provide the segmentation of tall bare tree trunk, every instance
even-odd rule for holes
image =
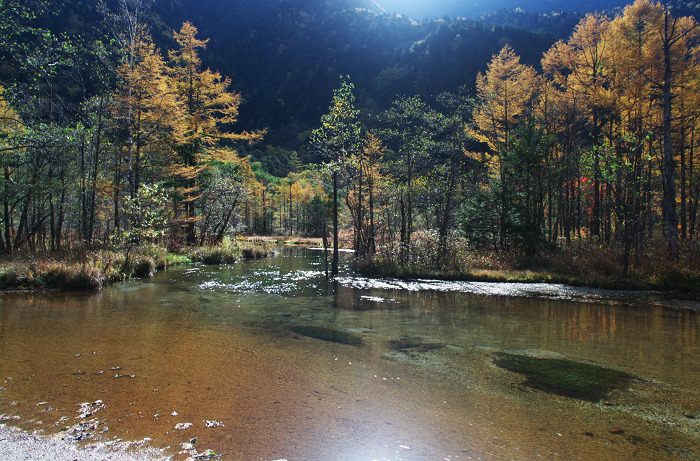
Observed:
[[[331,272],[332,276],[336,276],[338,272],[339,253],[338,244],[338,188],[337,171],[333,171],[333,201],[334,199],[333,208],[333,240],[333,254]]]
[[[675,20],[672,27],[669,23],[669,13],[667,8],[665,12],[664,40],[663,44],[664,58],[663,102],[663,207],[666,220],[666,234],[669,256],[672,260],[677,261],[679,256],[678,243],[678,221],[676,210],[675,164],[673,156],[672,133],[672,82],[673,72],[671,58],[671,47],[673,43],[673,30],[675,26]]]

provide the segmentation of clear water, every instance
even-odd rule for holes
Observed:
[[[358,277],[345,268],[336,281],[326,283],[321,252],[287,247],[273,258],[225,267],[187,266],[159,273],[149,279],[112,286],[99,293],[2,293],[0,306],[0,422],[89,442],[129,441],[167,449],[178,460],[214,451],[226,460],[428,460],[455,459],[647,460],[700,458],[700,330],[697,299],[676,300],[651,293],[629,293],[569,288],[565,286],[381,280]],[[503,350],[546,357],[563,357],[619,369],[640,377],[598,404],[543,393],[522,386],[523,377],[493,366],[493,353]],[[364,339],[361,347],[325,342],[290,331],[292,326],[323,326],[354,333]],[[394,350],[391,340],[410,337],[416,347]]]

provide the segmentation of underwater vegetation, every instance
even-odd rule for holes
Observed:
[[[294,326],[289,329],[298,334],[316,339],[330,342],[350,345],[358,347],[362,345],[362,338],[357,335],[350,333],[326,327],[312,326]]]
[[[582,363],[564,359],[539,358],[502,352],[495,355],[494,364],[507,370],[525,375],[527,379],[523,384],[528,387],[555,394],[587,401],[596,402],[608,395],[611,391],[624,387],[628,381],[635,377],[624,372],[590,364]]]

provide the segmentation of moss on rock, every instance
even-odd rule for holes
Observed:
[[[356,346],[362,346],[362,338],[354,334],[326,327],[312,326],[294,326],[289,329],[298,334],[325,341]]]
[[[597,402],[612,391],[623,387],[633,376],[624,372],[595,365],[582,363],[563,359],[539,358],[502,352],[496,354],[494,361],[496,365],[507,370],[525,375],[527,379],[523,384],[529,387],[555,394],[593,402]]]

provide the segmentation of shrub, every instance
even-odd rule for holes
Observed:
[[[59,288],[70,290],[98,290],[102,288],[103,284],[103,278],[101,274],[92,270],[80,270],[64,280],[63,286]]]
[[[214,246],[208,246],[192,249],[188,254],[192,261],[199,262],[209,265],[218,265],[233,264],[242,258],[251,259],[256,259],[268,256],[271,252],[270,245],[262,242],[254,242],[232,241],[226,239],[221,244]]]
[[[241,248],[241,254],[243,258],[248,259],[259,259],[267,257],[271,254],[271,250],[269,245],[261,243],[249,243]]]
[[[132,274],[137,277],[149,277],[155,272],[156,268],[156,264],[153,258],[146,256],[141,256],[134,262],[134,266],[132,270]]]
[[[0,269],[0,289],[5,289],[17,287],[21,285],[21,277],[16,267],[12,266],[5,266]]]

